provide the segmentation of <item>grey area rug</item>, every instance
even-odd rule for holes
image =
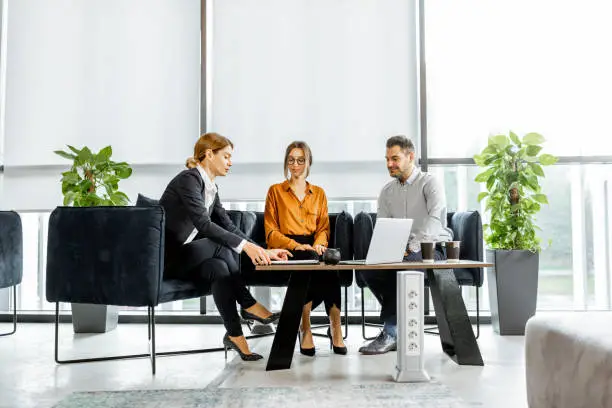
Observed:
[[[481,404],[467,404],[453,394],[452,390],[439,383],[431,382],[429,383],[383,384],[324,387],[279,387],[245,388],[213,388],[178,390],[151,390],[129,391],[93,392],[74,393],[60,402],[55,408],[118,408],[122,407],[137,408],[143,407],[152,408],[199,408],[218,407],[263,408],[321,408],[326,407],[343,408],[410,407],[433,408],[456,408],[479,407]]]

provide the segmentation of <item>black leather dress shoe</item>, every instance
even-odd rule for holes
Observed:
[[[270,324],[276,322],[280,317],[280,313],[273,313],[267,318],[262,318],[253,314],[249,312],[244,309],[240,309],[240,313],[241,317],[245,320],[252,320],[257,321],[263,324]]]
[[[365,355],[370,355],[383,354],[388,352],[397,350],[397,342],[396,338],[390,335],[386,331],[382,330],[378,337],[368,344],[360,348],[359,352]]]

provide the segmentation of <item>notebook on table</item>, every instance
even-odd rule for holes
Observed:
[[[289,265],[310,264],[318,264],[321,262],[318,260],[310,259],[312,260],[288,260],[284,261],[280,260],[275,260],[271,261],[271,264],[276,265]]]

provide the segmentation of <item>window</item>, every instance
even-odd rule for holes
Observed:
[[[612,61],[606,51],[609,47],[608,40],[612,35],[608,3],[592,0],[587,0],[580,3],[524,0],[468,1],[441,0],[425,3],[425,38],[426,44],[428,137],[429,157],[469,157],[481,150],[488,134],[512,129],[519,133],[537,131],[547,138],[547,150],[553,154],[567,156],[612,154],[612,139],[608,122],[609,112],[609,96],[612,92]]]

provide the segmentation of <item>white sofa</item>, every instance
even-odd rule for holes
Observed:
[[[527,395],[530,408],[612,408],[612,312],[574,312],[561,315],[536,315],[528,321],[525,334]]]

